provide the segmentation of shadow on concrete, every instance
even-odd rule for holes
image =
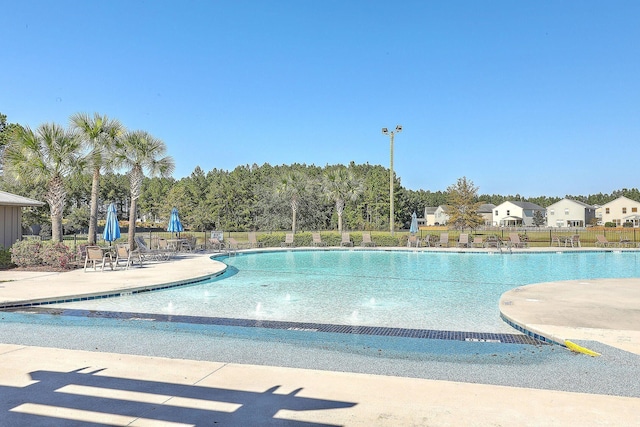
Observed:
[[[198,426],[246,426],[250,425],[299,427],[330,426],[335,425],[283,419],[274,417],[280,410],[301,411],[352,408],[356,403],[302,397],[296,396],[303,388],[297,389],[288,394],[277,394],[278,385],[261,392],[256,392],[112,377],[96,375],[103,370],[87,371],[88,367],[69,372],[35,371],[30,373],[31,380],[38,381],[25,387],[0,386],[0,424],[10,426],[46,426],[57,425],[74,426],[127,425],[139,418],[149,422],[182,423]]]

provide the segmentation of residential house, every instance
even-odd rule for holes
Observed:
[[[424,212],[423,224],[418,224],[421,225],[427,226],[431,226],[435,225],[435,213],[437,209],[437,207],[425,207]]]
[[[631,223],[633,227],[640,227],[640,202],[635,201],[623,196],[622,196],[614,200],[601,206],[599,210],[602,215],[602,224],[613,223],[617,226],[622,226],[626,223]]]
[[[492,223],[493,226],[517,227],[524,226],[535,226],[533,219],[536,212],[540,212],[544,217],[545,213],[545,209],[542,207],[533,203],[516,201],[507,201],[497,206],[493,210],[494,213]]]
[[[21,239],[22,235],[22,207],[34,207],[43,206],[45,203],[31,199],[2,191],[0,191],[0,247],[7,248],[11,247],[15,242]]]
[[[444,205],[439,205],[436,209],[434,213],[434,225],[446,225],[448,221],[449,217],[448,212],[448,207]]]
[[[491,226],[493,221],[493,211],[496,206],[497,205],[491,204],[481,204],[478,209],[477,212],[483,219],[483,225],[487,226]]]
[[[547,217],[547,227],[584,227],[589,224],[591,224],[596,216],[596,209],[595,207],[582,202],[565,198],[547,207],[546,211]]]

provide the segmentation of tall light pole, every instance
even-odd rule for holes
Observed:
[[[394,131],[390,131],[386,128],[382,128],[382,134],[390,136],[390,229],[391,235],[394,235],[394,178],[393,163],[394,141],[394,135],[402,131],[402,125],[397,125]]]

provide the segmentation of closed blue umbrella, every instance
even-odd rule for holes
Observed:
[[[418,227],[417,216],[415,212],[413,212],[412,217],[410,228],[410,233],[413,234],[417,233],[418,229]]]
[[[120,228],[117,216],[117,212],[114,203],[111,203],[107,210],[106,222],[103,237],[105,241],[112,242],[116,240],[121,236],[120,232]]]
[[[183,227],[180,220],[177,208],[174,207],[171,212],[171,213],[168,226],[167,231],[171,232],[175,232],[178,233],[183,231]]]

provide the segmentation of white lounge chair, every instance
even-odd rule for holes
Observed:
[[[286,233],[285,240],[285,241],[281,243],[281,247],[287,247],[285,246],[293,247],[294,245],[294,234],[292,233]]]
[[[249,232],[248,235],[248,239],[250,247],[254,248],[257,247],[261,247],[263,246],[262,242],[259,242],[257,241],[256,232]]]
[[[520,248],[524,248],[528,247],[528,242],[524,241],[521,240],[519,234],[517,233],[510,233],[509,236],[509,243],[511,247]]]
[[[137,247],[136,250],[138,250],[143,261],[155,260],[156,261],[169,260],[170,255],[169,251],[149,249],[146,243],[142,237],[137,235],[133,237]]]
[[[449,237],[448,233],[441,233],[439,242],[436,243],[435,246],[444,247],[448,247],[449,245]]]
[[[352,242],[350,237],[350,233],[346,232],[343,232],[342,235],[341,246],[353,246],[353,242]]]
[[[362,241],[361,245],[365,247],[367,246],[371,246],[375,247],[376,246],[375,242],[372,241],[370,233],[363,233],[362,236]]]
[[[326,242],[324,242],[322,241],[320,233],[312,233],[312,245],[315,246],[326,246]]]
[[[224,246],[223,242],[222,242],[217,238],[216,238],[213,237],[208,239],[208,243],[211,248],[215,250],[220,251],[222,250]]]

